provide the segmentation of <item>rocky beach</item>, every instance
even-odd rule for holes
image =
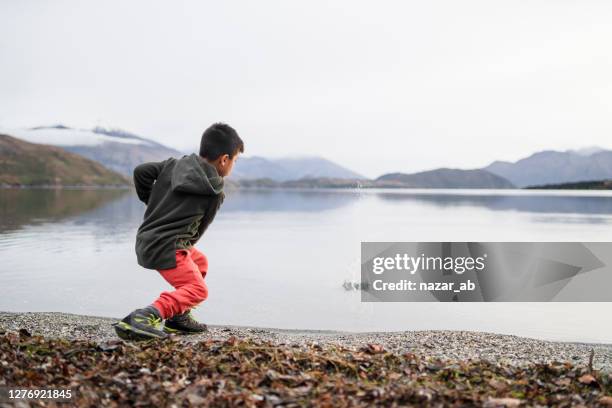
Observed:
[[[351,333],[324,331],[301,331],[225,326],[214,326],[204,335],[174,337],[169,340],[138,343],[127,343],[117,339],[111,325],[117,319],[56,313],[2,313],[0,317],[0,385],[19,387],[68,387],[75,391],[73,402],[79,405],[118,406],[126,404],[180,406],[211,404],[218,406],[301,406],[305,405],[356,406],[376,404],[428,406],[594,406],[612,406],[612,345],[545,341],[508,335],[460,331],[412,331],[388,333]],[[49,401],[34,401],[43,404],[54,404]]]

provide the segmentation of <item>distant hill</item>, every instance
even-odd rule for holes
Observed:
[[[0,134],[0,185],[14,185],[37,186],[51,185],[56,186],[126,186],[131,183],[124,176],[108,169],[96,162],[57,147],[26,142],[10,136]]]
[[[593,180],[602,180],[612,178],[612,151],[599,148],[588,148],[580,150],[556,151],[549,150],[535,153],[526,158],[514,162],[496,161],[483,169],[507,179],[517,186],[522,187],[537,185],[555,184]]]
[[[142,137],[120,130],[97,128],[90,130],[75,129],[59,125],[51,127],[39,127],[27,129],[0,129],[0,133],[7,134],[32,143],[41,143],[57,146],[97,162],[110,169],[131,177],[134,168],[139,164],[149,161],[160,161],[172,157],[181,157],[183,153]]]
[[[234,181],[235,187],[244,188],[489,188],[493,189],[514,188],[512,184],[507,180],[482,170],[437,169],[435,170],[411,174],[395,173],[386,174],[374,180],[361,179],[331,178],[322,177],[280,181],[267,178],[261,179],[240,179]]]
[[[262,157],[255,156],[251,157],[240,157],[235,165],[230,178],[236,180],[244,180],[267,179],[279,181],[288,179],[287,178],[286,170],[282,167],[271,160]]]
[[[313,156],[307,157],[266,158],[257,156],[240,157],[228,182],[236,186],[311,187],[340,187],[356,185],[363,187],[454,188],[505,188],[555,185],[587,181],[612,179],[612,151],[596,147],[589,147],[578,150],[558,151],[549,150],[535,153],[516,162],[496,161],[481,169],[466,170],[445,168],[409,174],[399,173],[386,174],[374,180],[369,180],[360,174],[325,158]],[[56,146],[94,161],[131,179],[134,167],[144,162],[165,160],[169,157],[182,157],[184,153],[137,135],[122,130],[101,128],[87,129],[76,129],[58,125],[49,127],[38,127],[26,129],[0,129],[0,133],[19,138],[29,142]]]
[[[304,178],[297,180],[278,181],[267,178],[268,179],[240,179],[232,182],[232,187],[243,188],[314,188],[349,188],[372,187],[373,183],[369,180],[352,179],[320,178]]]
[[[409,174],[399,173],[392,173],[381,176],[375,180],[375,187],[393,187],[416,188],[488,188],[495,189],[514,188],[514,185],[509,181],[501,177],[486,171],[478,169],[468,170],[442,168],[438,169]]]
[[[524,188],[528,189],[543,189],[545,190],[550,189],[573,190],[612,190],[612,179],[607,180],[589,181],[555,184],[551,184],[536,186],[530,186]]]
[[[238,160],[232,174],[232,179],[268,179],[276,181],[284,181],[306,179],[328,178],[329,179],[365,179],[365,177],[355,172],[326,159],[319,157],[303,157],[272,159],[253,156],[255,157],[243,157]]]

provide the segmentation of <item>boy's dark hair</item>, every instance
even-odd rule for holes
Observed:
[[[242,153],[244,152],[244,143],[232,127],[224,123],[215,123],[205,130],[201,138],[200,151],[200,156],[209,160],[214,160],[227,153],[231,159],[238,151]]]

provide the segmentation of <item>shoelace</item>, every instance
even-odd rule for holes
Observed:
[[[157,329],[161,326],[162,320],[161,318],[156,317],[153,315],[149,315],[147,318],[148,322],[155,328]]]

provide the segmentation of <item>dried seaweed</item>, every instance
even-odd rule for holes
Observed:
[[[191,344],[173,340],[133,344],[115,341],[100,344],[84,341],[53,339],[22,333],[8,332],[0,335],[0,384],[19,387],[71,387],[75,392],[74,404],[81,406],[198,406],[202,405],[225,406],[370,406],[374,405],[453,406],[572,406],[577,405],[612,406],[612,379],[609,374],[565,362],[539,363],[521,367],[479,360],[446,361],[408,353],[402,355],[389,352],[379,345],[368,344],[358,351],[337,347],[276,345],[250,339],[231,338],[225,341],[210,340]]]

